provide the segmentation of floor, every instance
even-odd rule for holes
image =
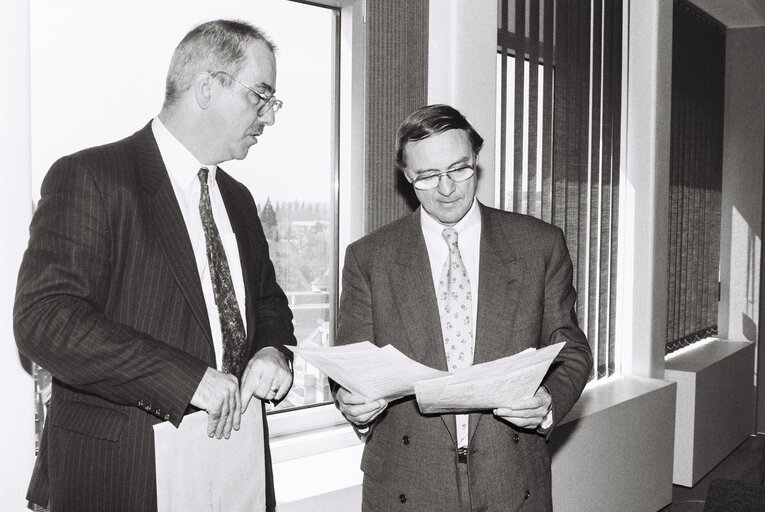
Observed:
[[[692,488],[688,488],[680,486],[673,486],[672,503],[658,512],[703,512],[705,500],[710,483],[717,478],[739,480],[761,484],[762,473],[765,466],[763,455],[765,451],[765,434],[760,434],[756,437],[750,437]]]

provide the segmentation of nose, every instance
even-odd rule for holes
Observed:
[[[269,109],[266,113],[258,117],[258,122],[264,125],[271,126],[275,123],[275,114],[273,109]]]
[[[439,180],[437,189],[440,194],[444,196],[448,196],[452,194],[456,188],[455,182],[446,174],[439,175]]]

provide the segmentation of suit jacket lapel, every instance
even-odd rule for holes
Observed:
[[[415,359],[430,367],[446,371],[448,369],[444,347],[438,307],[430,269],[430,262],[420,223],[421,207],[408,220],[398,242],[397,250],[396,269],[392,274],[392,288],[396,295],[393,299],[397,307]],[[440,416],[456,444],[456,425],[453,414]]]
[[[414,356],[419,361],[428,366],[443,370],[448,369],[442,340],[439,314],[430,269],[430,265],[427,250],[420,226],[419,208],[407,221],[399,239],[396,254],[395,268],[391,276],[393,292],[396,296],[392,299],[396,305]]]
[[[478,304],[474,360],[474,365],[507,356],[506,347],[512,340],[512,328],[522,285],[523,269],[522,263],[516,256],[511,238],[504,232],[501,224],[497,222],[492,212],[481,205],[482,222],[480,248]],[[475,413],[470,415],[469,436],[472,436],[482,415]]]
[[[245,353],[248,355],[254,341],[255,309],[251,295],[252,290],[248,283],[253,282],[251,274],[253,266],[246,263],[252,258],[252,254],[248,249],[251,245],[251,224],[258,221],[248,215],[242,204],[238,199],[229,176],[219,167],[216,176],[216,181],[226,208],[227,214],[236,239],[243,275],[243,279],[245,286],[245,311],[242,316],[246,327],[246,348]]]
[[[193,251],[184,220],[158,147],[149,124],[133,135],[139,180],[145,192],[145,199],[150,212],[150,218],[154,228],[157,242],[162,249],[172,273],[193,314],[211,345],[212,339],[209,320]]]

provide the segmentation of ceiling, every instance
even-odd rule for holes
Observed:
[[[729,28],[737,28],[765,26],[765,0],[689,0],[695,5],[725,25]]]

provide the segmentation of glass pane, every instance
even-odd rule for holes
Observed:
[[[97,0],[42,0],[31,3],[32,119],[32,156],[34,201],[39,200],[39,189],[44,175],[57,158],[82,149],[118,140],[140,129],[159,112],[163,101],[165,76],[174,48],[191,27],[214,18],[244,19],[264,30],[277,45],[277,95],[284,103],[273,126],[267,127],[245,160],[222,163],[220,166],[249,188],[258,206],[278,280],[290,300],[298,343],[332,344],[330,322],[337,286],[335,191],[337,142],[335,76],[336,23],[334,10],[285,0],[234,0],[219,4],[195,0],[175,0],[152,3],[149,16],[144,3],[114,3]],[[326,378],[297,360],[295,364],[295,385],[280,409],[329,401]]]

